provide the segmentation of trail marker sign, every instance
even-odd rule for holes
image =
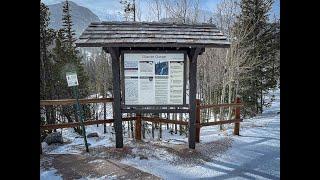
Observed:
[[[84,138],[84,142],[86,149],[87,152],[89,152],[88,145],[86,137],[86,132],[84,124],[83,125],[84,118],[82,110],[82,107],[80,106],[79,99],[79,90],[77,86],[80,84],[78,84],[77,73],[75,72],[67,72],[66,75],[68,86],[68,87],[72,87],[73,93],[76,99],[76,108],[77,116],[81,117],[80,118],[80,122],[82,129],[83,136]]]
[[[68,87],[74,86],[78,86],[79,85],[78,83],[77,74],[74,72],[68,72],[67,74],[66,72],[67,84],[68,82]]]

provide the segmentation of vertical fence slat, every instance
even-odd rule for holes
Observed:
[[[141,140],[141,114],[139,113],[136,114],[135,129],[135,139],[137,140]]]

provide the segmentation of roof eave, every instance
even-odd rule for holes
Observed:
[[[226,42],[219,44],[220,43],[204,44],[200,44],[182,43],[147,43],[149,44],[143,43],[111,43],[113,44],[107,43],[89,43],[91,42],[85,43],[77,43],[76,41],[76,46],[79,47],[187,47],[194,48],[192,47],[211,48],[228,48],[230,47],[230,43]]]

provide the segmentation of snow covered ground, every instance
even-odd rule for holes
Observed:
[[[163,126],[163,136],[162,140],[157,140],[158,132],[155,130],[155,139],[152,139],[151,133],[146,135],[145,143],[137,144],[125,135],[124,138],[124,144],[132,149],[132,153],[119,162],[126,164],[155,175],[164,179],[240,179],[280,179],[280,113],[280,90],[269,93],[275,95],[275,100],[270,107],[266,109],[262,114],[254,118],[246,119],[241,123],[240,136],[232,136],[233,124],[226,125],[227,130],[221,132],[218,126],[209,126],[201,128],[200,137],[200,143],[196,143],[196,151],[188,151],[188,141],[186,135],[171,134]],[[43,147],[44,154],[83,154],[85,149],[83,139],[71,129],[62,129],[63,138],[66,143],[62,145],[53,145],[47,146],[44,142]],[[86,127],[87,133],[93,132],[97,132],[100,137],[88,138],[89,148],[105,147],[106,148],[115,147],[113,128],[107,125],[107,133],[103,134],[103,126],[90,125]],[[41,168],[40,173],[41,179],[61,179],[59,173],[53,168],[45,170]],[[112,117],[112,113],[107,116],[108,118]],[[182,156],[186,153],[186,157]]]
[[[40,179],[47,180],[62,180],[61,175],[59,174],[57,174],[57,170],[53,168],[49,170],[46,170],[40,169]]]
[[[164,160],[150,159],[152,160],[128,159],[124,160],[121,162],[128,164],[145,171],[156,175],[165,179],[213,179],[280,179],[280,113],[280,91],[278,90],[271,93],[275,95],[275,99],[270,108],[266,109],[261,115],[250,119],[245,119],[243,123],[241,123],[240,136],[232,136],[232,127],[224,132],[220,132],[217,126],[209,126],[201,128],[200,139],[200,143],[206,143],[219,140],[220,139],[227,136],[232,138],[232,146],[224,153],[214,158],[209,162],[194,166],[188,167],[176,165],[173,165]]]

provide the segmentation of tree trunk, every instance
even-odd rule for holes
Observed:
[[[142,127],[142,131],[143,139],[145,139],[145,122],[143,120]]]
[[[106,103],[104,103],[104,121],[106,118]],[[106,134],[106,123],[103,124],[104,128],[104,134]]]
[[[174,133],[177,134],[177,124],[174,124]],[[177,113],[174,113],[174,120],[177,120]]]
[[[159,126],[159,138],[161,141],[162,137],[162,123],[160,121]]]
[[[106,120],[106,103],[104,103],[104,120]],[[103,124],[104,128],[104,134],[106,134],[106,123]],[[105,92],[105,88],[104,86],[103,98],[106,97]]]
[[[228,103],[231,104],[232,102],[232,83],[230,80],[229,84],[228,89],[229,87],[228,98]],[[228,120],[230,120],[232,116],[232,107],[229,107],[228,116]]]
[[[225,87],[226,89],[224,81],[223,83],[222,90],[220,102],[221,104],[224,103],[225,91]],[[220,109],[219,121],[222,121],[224,118],[224,112],[222,106]],[[222,124],[220,124],[220,130],[223,130],[224,128]]]
[[[132,138],[134,138],[134,134],[133,121],[131,119],[130,124],[131,130],[131,134]],[[133,117],[133,114],[131,114],[131,117]]]
[[[152,127],[152,137],[154,140],[154,123],[153,122],[151,123]]]
[[[182,133],[183,129],[181,128],[183,128],[181,124],[179,126],[179,134],[182,135]],[[180,121],[183,121],[183,115],[181,112],[179,115]]]
[[[170,114],[171,113],[167,113],[167,119],[170,119],[170,116],[169,118]],[[167,122],[167,131],[169,128],[169,124]]]
[[[96,120],[98,120],[98,115],[99,111],[95,109],[94,108],[94,113],[96,113]],[[96,102],[95,107],[96,108],[97,106],[99,110],[99,105],[98,107]],[[96,99],[98,98],[98,94],[96,94]],[[97,124],[97,127],[99,127],[99,124]],[[97,93],[97,87],[96,89],[96,93]]]
[[[128,120],[127,124],[127,128],[128,138],[130,138],[130,122]]]
[[[263,111],[263,94],[262,83],[262,79],[261,82],[261,86],[260,99],[260,113],[264,112]]]

